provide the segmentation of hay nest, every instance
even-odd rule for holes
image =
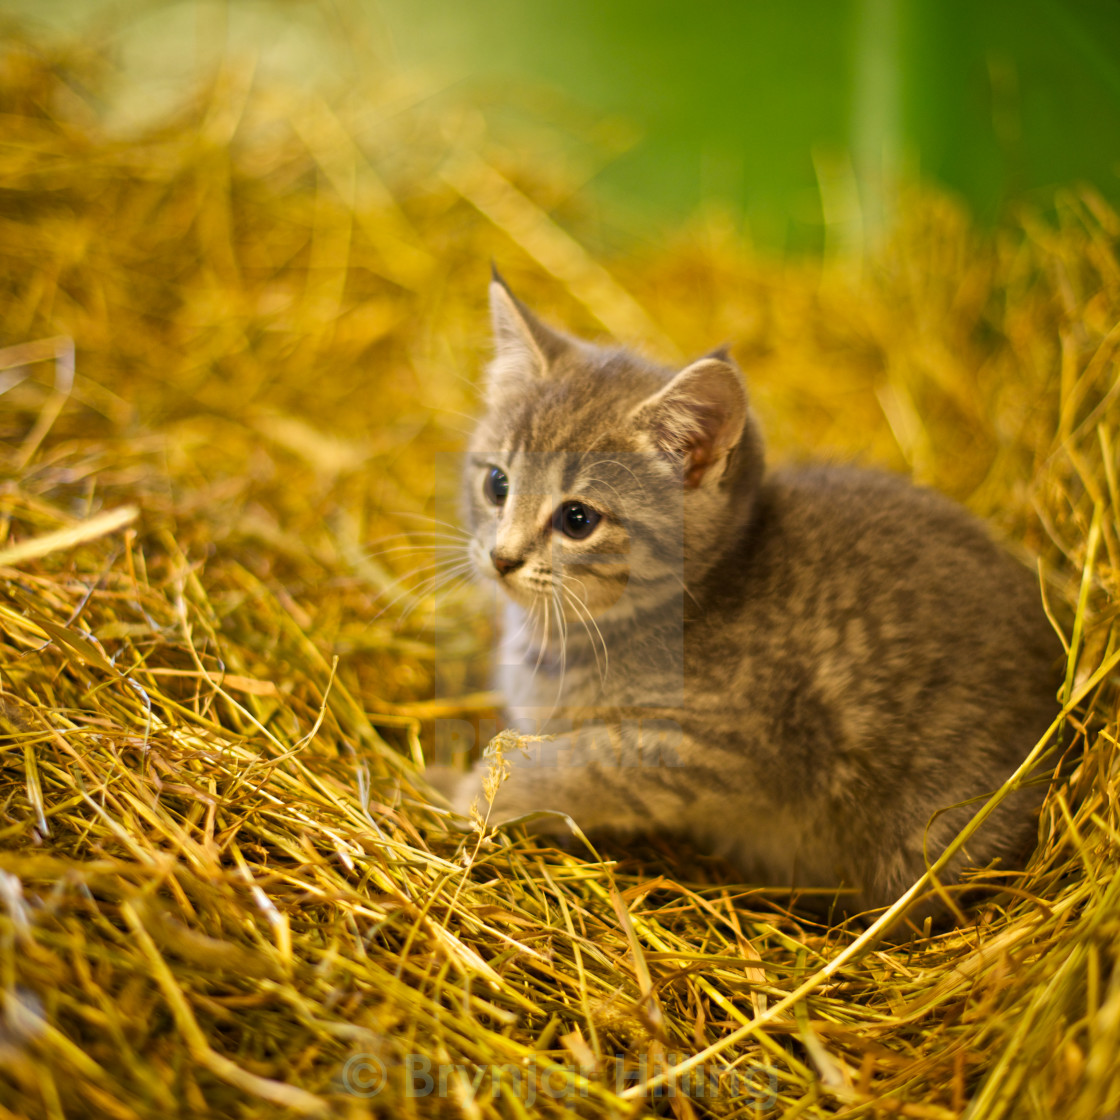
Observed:
[[[385,81],[337,104],[225,74],[176,117],[125,140],[100,125],[98,59],[8,39],[0,56],[0,438],[6,478],[0,491],[0,1116],[299,1115],[712,1115],[1098,1118],[1120,1106],[1117,668],[1119,221],[1090,191],[1062,195],[1050,220],[1027,214],[995,234],[977,234],[952,201],[922,193],[904,200],[893,237],[858,263],[778,264],[758,257],[713,213],[664,244],[618,252],[606,268],[562,169],[497,144],[469,110],[432,106]],[[1057,774],[1026,871],[977,874],[982,899],[960,927],[893,945],[807,921],[782,897],[738,885],[703,857],[659,848],[610,860],[555,850],[514,835],[448,834],[418,777],[435,719],[493,716],[483,675],[487,630],[454,594],[437,609],[409,550],[438,504],[436,456],[457,446],[485,339],[484,280],[493,256],[528,297],[577,329],[608,331],[671,357],[732,337],[779,455],[853,455],[908,471],[967,502],[1033,564],[1070,656],[1047,766]],[[432,698],[437,661],[452,681]]]

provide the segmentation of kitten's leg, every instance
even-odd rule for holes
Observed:
[[[901,821],[896,830],[902,841],[894,845],[880,841],[878,847],[867,845],[866,850],[873,854],[859,867],[864,885],[863,900],[868,909],[883,908],[891,904],[918,879],[972,818],[978,803],[974,792],[973,801],[941,813],[932,827],[907,828]],[[937,879],[958,906],[967,909],[968,900],[957,887],[963,871],[969,867],[1020,866],[1036,841],[1036,814],[1045,791],[1040,787],[1027,787],[1006,797],[984,824],[938,874]],[[908,909],[905,916],[918,927],[928,915],[936,920],[953,912],[943,896],[931,886],[926,895]],[[920,820],[933,815],[934,809],[928,806],[917,814]],[[881,835],[890,835],[891,829],[883,829]]]
[[[571,817],[583,831],[637,832],[672,824],[680,813],[674,789],[680,786],[681,774],[673,768],[677,758],[649,728],[642,730],[636,720],[633,726],[599,724],[547,740],[524,740],[522,749],[504,750],[502,762],[508,764],[508,772],[493,758],[484,757],[460,782],[451,799],[453,807],[466,816],[473,802],[490,824],[500,824],[543,809]],[[536,832],[567,833],[568,827],[562,818],[545,816],[527,823]],[[486,786],[494,794],[492,805],[488,800]]]

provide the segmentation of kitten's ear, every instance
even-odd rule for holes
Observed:
[[[496,355],[489,371],[490,391],[497,392],[514,380],[522,380],[545,375],[550,367],[571,345],[567,338],[543,324],[510,290],[495,268],[490,287],[490,308]]]
[[[699,487],[710,470],[723,462],[742,437],[748,409],[746,394],[739,371],[729,358],[710,356],[699,360],[678,373],[662,390],[642,403],[632,414],[632,421],[650,436],[657,451],[681,468],[684,485],[691,490]]]

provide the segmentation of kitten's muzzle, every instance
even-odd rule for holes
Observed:
[[[498,552],[497,549],[492,549],[490,553],[490,558],[495,568],[502,577],[521,567],[525,562],[523,557],[519,558],[513,558],[505,556]]]

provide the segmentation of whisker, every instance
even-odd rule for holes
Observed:
[[[526,628],[534,618],[534,614],[536,607],[535,600],[528,610],[523,611],[521,624],[517,630],[509,640],[511,644],[516,643],[517,639],[525,632]]]
[[[579,460],[578,464],[581,468],[582,465],[589,455],[593,453],[597,447],[605,441],[608,433],[604,432],[595,438],[592,442],[582,453]]]
[[[681,576],[675,572],[671,572],[670,574],[680,585],[682,589],[698,608],[700,607],[699,602],[687,586]]]
[[[448,541],[466,543],[471,539],[471,535],[466,533],[458,534],[441,531],[434,531],[419,530],[415,531],[398,533],[376,538],[366,542],[365,547],[370,548],[386,546],[399,542],[423,548],[428,541],[444,542]]]
[[[529,684],[532,684],[540,667],[547,646],[549,634],[549,626],[551,607],[549,600],[541,598],[539,602],[543,609],[544,632],[540,643],[537,660],[530,678]]]
[[[363,552],[359,554],[366,559],[371,559],[404,552],[462,552],[465,546],[465,541],[454,544],[423,545],[419,546],[407,544],[398,545],[375,551]]]
[[[618,497],[621,506],[623,504],[622,493],[612,484],[603,479],[593,476],[586,476],[581,480],[586,483],[596,483],[609,489]]]
[[[412,529],[379,537],[369,542],[371,544],[378,544],[387,543],[394,540],[401,540],[412,541],[424,538],[461,539],[470,539],[471,535],[467,530],[460,530],[453,532],[419,529]]]
[[[532,629],[528,640],[531,643],[536,641],[538,629],[541,621],[540,616],[540,602],[534,599],[531,605],[529,615],[529,619],[532,625]]]
[[[473,414],[439,405],[432,404],[427,407],[440,414],[460,417],[469,421],[471,427],[464,431],[471,431],[477,426],[479,418],[477,414]],[[477,386],[469,378],[457,373],[456,378],[461,381],[473,391],[477,391]]]
[[[598,625],[586,604],[580,602],[574,591],[562,586],[561,590],[571,605],[588,636],[595,659],[597,669],[600,679],[601,687],[605,688],[606,673],[609,666],[608,653],[605,640]],[[595,641],[596,633],[604,655],[600,660],[599,649]],[[595,635],[591,632],[588,622],[594,627]]]
[[[427,560],[414,566],[399,574],[380,589],[382,594],[387,594],[395,588],[404,585],[406,581],[422,573],[436,569],[449,561],[445,559],[436,558]],[[456,561],[461,564],[464,561]]]
[[[397,627],[403,626],[417,609],[433,600],[442,593],[446,596],[449,586],[471,575],[469,571],[458,570],[440,574],[438,577],[431,577],[426,583],[422,590],[413,597],[414,601],[400,614],[395,623]]]
[[[440,584],[463,572],[469,572],[473,567],[473,562],[465,558],[449,568],[426,577],[415,587],[405,588],[379,611],[374,616],[375,621],[390,610],[397,603],[403,599],[412,598],[418,600],[409,608],[409,613],[416,608],[421,600]],[[395,580],[388,588],[391,589],[417,573],[438,566],[433,563],[416,568]]]
[[[584,578],[569,574],[568,579],[580,585],[583,590],[584,601],[580,601],[574,590],[571,593],[573,600],[586,614],[587,619],[594,628],[602,647],[604,663],[601,678],[605,688],[605,677],[609,672],[609,652],[605,638],[586,601],[587,591]],[[594,650],[594,642],[592,644]]]
[[[632,468],[621,462],[615,459],[601,459],[592,464],[590,469],[594,469],[600,466],[615,465],[628,472],[638,485],[642,488],[643,494],[648,495],[648,491],[645,483],[635,472]]]
[[[450,572],[443,581],[428,589],[421,598],[405,611],[396,622],[398,626],[403,625],[415,610],[425,601],[439,597],[446,599],[470,582],[473,574],[471,569],[464,571]]]
[[[461,533],[467,535],[461,526],[432,517],[429,515],[408,511],[399,511],[391,515],[401,517],[408,517],[429,522],[435,525],[439,525],[452,530],[457,533]]]
[[[555,698],[548,719],[552,719],[561,700],[566,673],[567,623],[560,603],[559,592],[560,588],[559,577],[554,575],[552,589],[552,603],[556,610],[558,635],[560,640],[560,677]]]

